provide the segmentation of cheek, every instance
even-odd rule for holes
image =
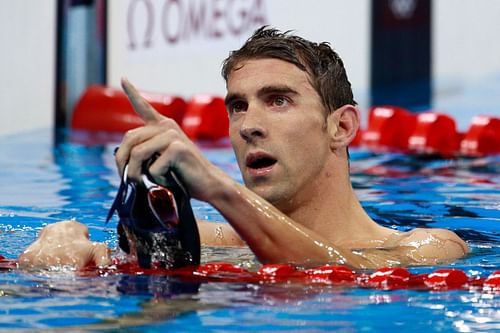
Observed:
[[[307,155],[314,155],[328,142],[326,133],[323,122],[317,121],[313,122],[309,121],[301,121],[303,122],[298,122],[288,131],[283,136],[287,144],[290,148],[290,150],[300,152]]]
[[[230,120],[229,121],[229,125],[228,129],[229,133],[229,136],[232,142],[234,140],[236,135],[239,135],[238,126],[234,121]]]
[[[243,145],[242,147],[243,141],[238,131],[234,126],[230,126],[229,129],[229,137],[237,162],[240,167],[242,166],[241,161],[243,157],[241,155],[243,154],[242,149],[243,151]]]
[[[310,169],[318,170],[314,165],[324,165],[326,157],[329,152],[328,138],[322,128],[317,126],[303,127],[302,131],[293,133],[287,133],[284,140],[288,148],[286,153],[284,154],[284,158],[293,164],[293,168],[300,172]]]
[[[239,131],[236,125],[237,124],[230,123],[229,128],[229,138],[234,150],[236,150],[238,143],[241,142],[241,138],[239,134]]]

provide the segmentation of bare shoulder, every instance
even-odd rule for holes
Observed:
[[[445,229],[422,228],[418,228],[402,234],[398,245],[404,247],[410,247],[415,249],[415,255],[427,259],[456,259],[461,257],[469,252],[469,249],[467,245],[457,234],[452,231]]]

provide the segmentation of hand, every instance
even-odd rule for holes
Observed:
[[[179,177],[191,196],[199,200],[208,201],[213,197],[213,191],[221,187],[215,184],[220,184],[221,179],[230,178],[207,160],[192,141],[187,137],[175,121],[160,114],[144,99],[129,81],[122,79],[122,86],[136,112],[145,121],[145,126],[127,132],[115,156],[119,172],[123,174],[124,167],[128,162],[128,177],[139,181],[141,175],[144,162],[157,155],[156,161],[149,166],[149,173],[160,183],[165,180],[164,176],[170,168]]]
[[[111,263],[109,249],[104,243],[91,242],[89,239],[88,229],[86,225],[73,221],[63,221],[49,225],[42,229],[37,240],[33,243],[19,256],[18,260],[20,267],[30,267],[47,268],[53,266],[71,266],[77,268],[81,268],[92,265],[101,266],[105,266]]]

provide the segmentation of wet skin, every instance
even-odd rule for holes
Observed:
[[[324,110],[319,97],[310,84],[306,73],[289,63],[274,59],[259,59],[240,62],[229,75],[226,102],[230,119],[230,136],[246,186],[237,183],[207,160],[193,142],[189,140],[175,122],[158,114],[126,79],[122,85],[137,112],[145,122],[146,126],[127,132],[116,155],[118,170],[122,174],[125,163],[129,164],[129,177],[140,179],[142,163],[155,154],[160,154],[149,170],[153,177],[161,179],[168,169],[173,168],[180,177],[192,197],[209,203],[223,215],[229,224],[199,222],[202,243],[208,244],[240,246],[246,243],[262,263],[291,263],[304,266],[310,266],[328,263],[363,268],[399,265],[431,265],[456,259],[468,252],[467,245],[451,231],[438,229],[419,229],[403,233],[379,226],[366,213],[359,203],[350,183],[346,147],[353,139],[359,124],[359,112],[353,105],[345,105],[330,113]],[[54,224],[51,232],[58,231],[58,242],[37,242],[38,253],[56,252],[55,245],[71,246],[76,240],[72,237],[62,237],[68,224]],[[45,265],[29,254],[33,252],[31,246],[22,256],[25,265]],[[74,246],[86,246],[93,243],[81,242]],[[76,262],[85,264],[87,258],[79,258]]]
[[[320,98],[309,82],[308,75],[293,64],[277,60],[262,60],[246,61],[238,66],[231,74],[228,81],[228,90],[226,102],[230,118],[230,137],[244,181],[246,186],[284,212],[292,210],[302,202],[307,201],[316,196],[329,166],[327,161],[330,151],[330,137],[325,125],[326,112],[320,102]]]

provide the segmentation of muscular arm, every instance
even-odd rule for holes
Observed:
[[[160,180],[168,170],[174,170],[194,198],[210,203],[223,215],[232,227],[263,263],[292,263],[302,265],[313,265],[326,263],[347,265],[361,268],[374,267],[373,263],[361,253],[333,244],[319,234],[294,221],[253,192],[236,182],[207,160],[192,141],[190,141],[175,122],[162,116],[147,103],[130,83],[124,79],[123,87],[136,111],[147,125],[128,133],[122,142],[116,156],[118,168],[121,172],[128,162],[128,175],[139,180],[143,163],[154,155],[160,155],[149,167],[149,173]],[[406,253],[408,258],[423,251],[423,243],[413,248],[420,249],[415,253],[410,251]],[[407,247],[412,249],[412,244],[397,244],[400,250]],[[383,266],[383,255],[380,262],[377,266]],[[214,241],[216,245],[219,240],[215,237]],[[411,261],[404,259],[402,263]]]
[[[342,264],[362,268],[368,267],[369,263],[365,258],[348,250],[335,246],[318,234],[295,222],[259,196],[245,187],[227,178],[224,185],[218,186],[219,190],[209,202],[223,215],[239,235],[247,244],[262,263],[291,263],[303,266],[310,266],[328,263],[333,264]]]
[[[192,141],[190,141],[174,121],[159,114],[142,98],[132,85],[125,80],[123,86],[137,112],[145,122],[145,126],[128,132],[116,154],[118,170],[122,173],[127,162],[130,177],[140,180],[143,162],[149,160],[152,156],[160,154],[156,160],[149,167],[150,174],[156,178],[161,178],[170,170],[175,170],[193,198],[210,203],[226,218],[232,228],[226,225],[209,226],[200,224],[201,242],[212,245],[240,245],[242,238],[262,263],[290,263],[306,266],[325,264],[343,264],[358,268],[371,268],[392,265],[392,256],[397,255],[400,259],[396,262],[401,265],[419,263],[426,264],[428,260],[454,259],[466,253],[466,249],[455,234],[456,239],[443,231],[430,232],[419,239],[420,233],[408,233],[408,237],[393,245],[393,250],[371,251],[354,251],[350,248],[337,246],[321,235],[297,223],[253,192],[236,182],[207,160]],[[48,234],[43,236],[28,249],[20,259],[27,264],[45,263],[75,264],[80,267],[89,262],[104,263],[110,259],[107,255],[95,255],[96,250],[107,250],[90,242],[87,235],[81,234],[82,243],[76,244],[73,233],[66,231],[67,237],[62,237],[56,233],[50,232],[58,240],[50,241]],[[76,246],[80,251],[74,255],[84,257],[81,261],[66,257],[60,245]],[[58,262],[57,253],[61,254],[63,259]],[[47,252],[51,255],[43,257]],[[430,241],[433,236],[436,240]]]
[[[378,268],[386,266],[411,266],[444,264],[462,257],[469,252],[468,245],[452,231],[443,229],[415,229],[409,232],[399,234],[396,240],[377,248],[363,248],[341,249],[342,253],[353,253],[354,259],[348,255],[352,259],[345,264],[353,267],[368,268]],[[241,239],[232,227],[226,223],[198,221],[202,244],[214,246],[244,246],[245,242]],[[304,256],[303,263],[317,264],[336,263],[332,256],[321,257],[311,260],[306,256],[307,247],[294,246]],[[263,244],[261,236],[256,237],[255,242],[263,247],[262,251],[267,253],[278,245],[274,244]],[[283,262],[297,262],[293,260],[287,260],[282,253]],[[313,234],[309,230],[306,234]],[[290,255],[297,255],[291,251]]]
[[[437,265],[447,263],[462,257],[469,252],[467,244],[452,231],[443,229],[415,229],[409,232],[399,234],[391,241],[378,248],[361,249],[337,247],[313,231],[306,228],[292,220],[254,193],[239,184],[233,184],[227,187],[212,204],[216,207],[245,241],[262,263],[291,263],[303,266],[311,266],[325,264],[341,264],[350,266],[354,268],[377,268],[388,266]],[[231,236],[231,230],[226,226],[227,230]]]
[[[357,267],[363,267],[364,259],[350,252],[333,246],[322,237],[292,220],[256,194],[239,184],[205,158],[193,142],[188,138],[174,121],[159,114],[139,93],[127,80],[123,80],[122,85],[134,108],[145,122],[146,126],[128,132],[115,155],[118,169],[122,173],[126,164],[128,165],[128,177],[140,180],[142,165],[154,155],[159,155],[149,167],[149,173],[161,183],[165,174],[170,170],[174,170],[193,198],[207,202],[216,208],[226,219],[241,238],[245,241],[261,262],[265,263],[276,262],[309,265],[324,263],[347,264]]]
[[[229,224],[225,223],[215,222],[211,222],[199,220],[198,219],[197,223],[200,235],[200,241],[202,245],[215,246],[241,247],[246,245],[246,244]]]

